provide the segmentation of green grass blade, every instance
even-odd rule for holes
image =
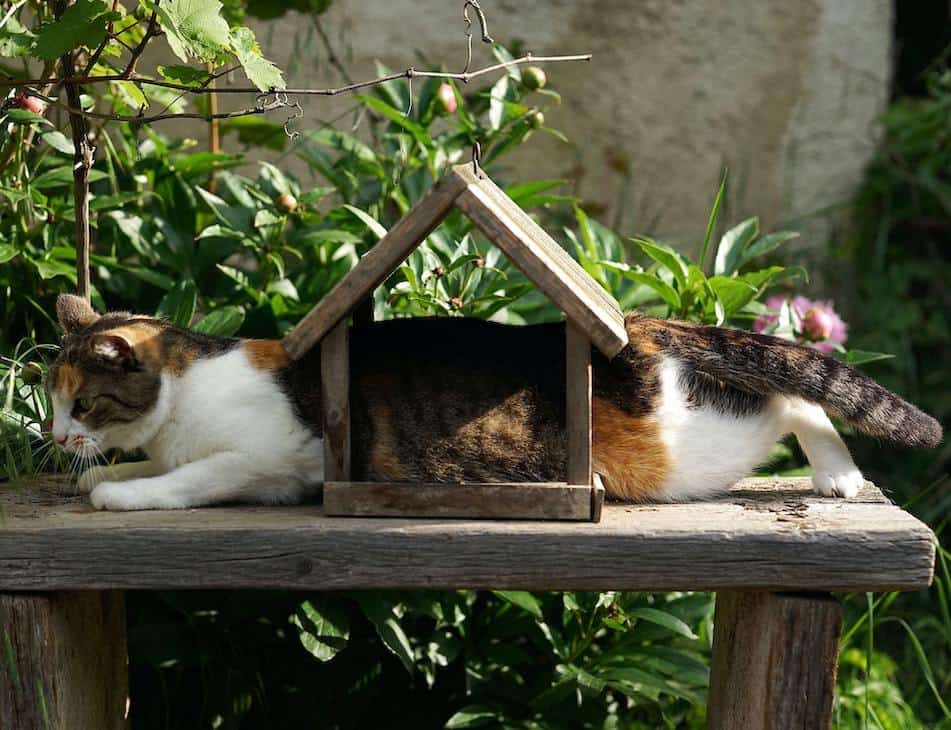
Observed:
[[[699,263],[699,268],[704,271],[706,259],[721,205],[728,177],[728,169],[724,169],[720,185],[709,217],[702,248]]]

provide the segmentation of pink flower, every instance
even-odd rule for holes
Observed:
[[[776,321],[784,304],[789,300],[798,322],[795,328],[796,341],[828,354],[847,340],[848,326],[837,314],[831,301],[811,300],[798,294],[790,300],[782,296],[771,296],[766,301],[766,305],[770,312],[758,318],[753,325],[754,332],[762,332]]]
[[[457,108],[457,102],[454,91],[451,85],[447,83],[442,83],[438,88],[436,94],[437,105],[442,112],[450,114],[454,113]]]

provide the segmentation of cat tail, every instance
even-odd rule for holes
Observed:
[[[937,421],[851,366],[815,350],[775,337],[731,329],[657,320],[633,315],[628,317],[627,326],[631,342],[636,348],[643,343],[653,343],[658,352],[671,355],[697,370],[744,391],[761,394],[774,393],[799,397],[822,406],[829,414],[848,422],[869,435],[912,446],[936,446],[942,440],[942,428]]]

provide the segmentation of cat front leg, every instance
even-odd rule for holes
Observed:
[[[265,496],[255,494],[255,485],[264,479],[258,468],[243,454],[223,452],[181,466],[161,475],[124,481],[109,481],[99,484],[89,495],[95,509],[115,510],[182,509],[232,501],[269,501]]]
[[[821,406],[797,399],[791,402],[790,415],[792,419],[791,428],[813,468],[812,480],[815,491],[824,496],[834,496],[848,498],[854,497],[865,481],[863,475],[855,464],[848,449]]]
[[[84,472],[80,477],[77,483],[78,490],[82,493],[89,493],[99,484],[103,482],[119,482],[139,478],[156,476],[160,470],[152,461],[141,461],[102,466],[94,466]]]

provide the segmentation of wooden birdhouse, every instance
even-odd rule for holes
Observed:
[[[321,342],[321,379],[325,458],[324,509],[329,516],[420,516],[584,520],[599,521],[604,489],[592,471],[591,403],[592,399],[591,345],[595,346],[610,360],[628,343],[620,306],[566,252],[474,164],[456,166],[381,239],[283,341],[288,352],[295,360]],[[462,211],[567,317],[565,342],[567,457],[566,482],[429,484],[362,482],[351,481],[351,459],[349,317],[446,217],[454,207]]]

